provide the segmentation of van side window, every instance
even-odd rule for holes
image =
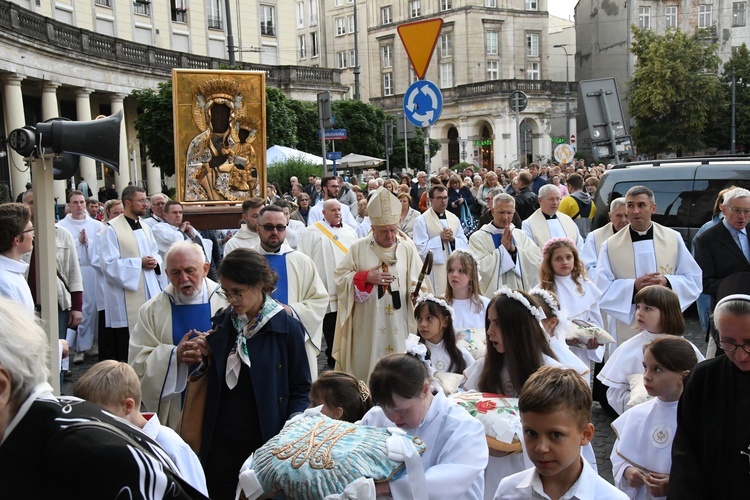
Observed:
[[[695,190],[698,195],[695,199],[695,203],[690,218],[690,226],[699,228],[706,222],[712,218],[714,205],[720,191],[733,186],[750,189],[750,180],[738,179],[728,179],[713,179],[709,180],[695,179]]]
[[[688,227],[688,222],[690,218],[691,206],[694,201],[706,195],[702,192],[693,191],[693,180],[676,180],[672,181],[623,182],[615,184],[610,199],[624,196],[631,187],[639,185],[646,185],[655,192],[656,210],[652,217],[653,221],[668,227]]]

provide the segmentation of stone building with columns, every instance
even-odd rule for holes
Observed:
[[[406,52],[397,32],[400,24],[441,17],[444,23],[425,78],[440,86],[444,101],[441,117],[429,130],[430,137],[441,142],[443,146],[431,163],[431,169],[454,165],[463,159],[478,166],[510,168],[521,156],[521,163],[551,158],[555,141],[566,140],[565,67],[566,55],[553,45],[566,44],[570,68],[574,70],[575,39],[573,26],[550,18],[545,0],[356,0],[361,97],[391,113],[402,111],[405,91],[417,78],[409,63]],[[299,1],[297,3],[298,64],[327,65],[341,70],[343,83],[351,88],[354,84],[354,0],[323,0]],[[521,90],[529,96],[529,106],[520,114],[518,122],[509,105],[509,97],[514,90]],[[574,73],[570,79],[570,131],[575,136],[577,89]],[[309,50],[299,50],[310,43],[313,31],[323,44],[312,58]],[[552,68],[563,68],[562,74]]]
[[[162,190],[161,172],[150,164],[144,147],[139,143],[133,124],[138,112],[137,102],[131,95],[134,89],[152,88],[171,77],[171,68],[216,69],[228,63],[225,50],[226,36],[222,2],[211,0],[202,5],[191,5],[188,12],[185,0],[171,0],[171,8],[150,4],[149,0],[73,0],[51,3],[41,0],[19,0],[14,2],[0,1],[0,111],[3,117],[0,128],[4,157],[0,158],[0,183],[9,187],[12,199],[25,190],[25,184],[31,180],[30,171],[23,158],[7,146],[5,138],[14,129],[59,117],[82,121],[124,111],[119,147],[120,169],[119,174],[82,156],[76,183],[83,177],[95,195],[99,187],[114,184],[119,192],[131,182],[141,185],[151,194]],[[286,52],[284,30],[294,31],[293,21],[277,14],[274,2],[272,10],[259,7],[258,16],[244,10],[241,22],[234,16],[235,37],[245,42],[238,42],[237,64],[244,69],[265,70],[267,85],[280,88],[290,97],[313,100],[318,92],[327,89],[340,96],[345,93],[338,70],[293,66],[294,49]],[[54,193],[59,203],[64,203],[66,181],[55,181]],[[255,49],[246,53],[241,43]]]

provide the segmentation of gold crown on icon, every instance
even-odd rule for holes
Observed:
[[[210,99],[223,98],[229,100],[234,100],[236,96],[241,93],[240,85],[236,81],[219,78],[206,81],[202,83],[198,86],[198,93]]]

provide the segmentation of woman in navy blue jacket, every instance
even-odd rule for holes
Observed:
[[[474,203],[474,197],[471,193],[471,190],[462,183],[458,175],[454,174],[450,177],[448,184],[448,194],[449,198],[448,203],[448,210],[458,217],[461,217],[462,204],[466,206],[467,213],[470,212],[471,208]]]
[[[218,271],[222,291],[231,306],[213,317],[213,332],[205,336],[199,344],[205,355],[204,364],[208,364],[208,384],[200,456],[205,470],[210,498],[217,500],[234,498],[238,475],[241,465],[254,451],[279,432],[290,417],[305,410],[309,406],[310,372],[304,346],[305,327],[270,297],[277,279],[264,257],[253,250],[239,249],[226,255]]]

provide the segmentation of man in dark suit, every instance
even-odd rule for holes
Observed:
[[[724,215],[724,219],[695,238],[693,243],[696,261],[702,269],[703,275],[703,293],[711,295],[711,310],[715,306],[718,287],[724,279],[738,272],[750,272],[750,241],[748,235],[747,227],[750,220],[750,191],[742,188],[735,188],[725,194],[721,210]],[[712,357],[716,347],[712,338],[709,343],[708,357]]]
[[[423,193],[427,191],[429,187],[427,181],[427,175],[425,171],[419,171],[416,176],[417,182],[411,184],[410,195],[412,199],[412,203],[411,207],[416,210],[419,210],[419,202]]]

